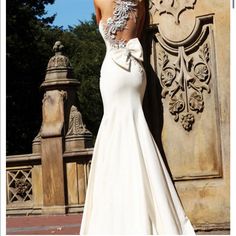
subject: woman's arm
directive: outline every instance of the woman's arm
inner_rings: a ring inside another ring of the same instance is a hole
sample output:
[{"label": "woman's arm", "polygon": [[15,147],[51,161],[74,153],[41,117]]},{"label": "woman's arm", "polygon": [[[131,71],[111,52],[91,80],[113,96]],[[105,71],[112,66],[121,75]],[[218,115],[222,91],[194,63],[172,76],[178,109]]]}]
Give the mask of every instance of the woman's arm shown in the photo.
[{"label": "woman's arm", "polygon": [[97,24],[99,24],[99,23],[101,19],[101,11],[99,7],[98,8],[97,0],[94,0],[94,5],[96,17]]}]

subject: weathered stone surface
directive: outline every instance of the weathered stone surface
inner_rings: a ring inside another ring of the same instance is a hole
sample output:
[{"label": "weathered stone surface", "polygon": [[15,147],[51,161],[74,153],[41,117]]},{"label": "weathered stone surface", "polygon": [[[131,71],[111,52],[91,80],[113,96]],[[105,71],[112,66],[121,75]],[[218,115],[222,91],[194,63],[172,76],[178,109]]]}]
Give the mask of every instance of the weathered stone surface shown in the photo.
[{"label": "weathered stone surface", "polygon": [[90,148],[93,146],[92,137],[92,133],[88,130],[83,122],[82,117],[82,115],[78,110],[76,106],[72,105],[71,107],[69,120],[68,129],[65,139],[65,150],[68,151],[73,151],[82,149],[86,148]]},{"label": "weathered stone surface", "polygon": [[73,78],[73,70],[70,62],[68,58],[64,55],[63,54],[63,49],[64,47],[60,41],[57,41],[53,47],[54,53],[55,51],[55,56],[54,56],[49,60],[46,72],[45,80],[40,87],[45,88],[52,87],[57,88],[61,86],[63,87],[68,86],[70,86],[75,87],[79,85],[79,81]]},{"label": "weathered stone surface", "polygon": [[[7,195],[7,215],[20,215],[59,214],[65,214],[65,207],[61,205],[57,206],[49,206],[45,207],[43,201],[43,187],[41,159],[41,154],[37,153],[38,154],[25,154],[21,155],[7,156],[7,168],[6,172],[7,178],[7,187],[6,191]],[[66,213],[77,213],[83,211],[83,201],[87,184],[88,174],[93,151],[93,147],[89,149],[84,149],[71,152],[65,152],[63,155],[64,166],[66,169],[64,179],[65,183]],[[12,190],[15,194],[15,182],[20,178],[22,179],[17,186],[24,189],[21,190],[21,194],[27,198],[23,199],[12,196]],[[78,173],[77,169],[80,164],[82,172]],[[32,188],[30,189],[28,183],[30,181]],[[78,203],[79,199],[79,194],[80,192],[80,204]],[[29,189],[29,195],[25,194]],[[22,178],[26,174],[27,178]],[[58,181],[58,178],[54,179]],[[12,189],[12,184],[14,188]]]},{"label": "weathered stone surface", "polygon": [[41,128],[39,132],[33,140],[32,143],[32,153],[38,154],[41,153]]},{"label": "weathered stone surface", "polygon": [[42,177],[42,170],[41,165],[35,165],[32,170],[32,177],[33,195],[34,205],[38,207],[42,207],[43,205],[43,194]]},{"label": "weathered stone surface", "polygon": [[[62,54],[63,46],[59,40],[54,46],[55,55],[49,61],[45,80],[41,86],[45,90],[43,102],[43,120],[40,134],[41,138],[42,173],[43,187],[43,194],[44,198],[43,205],[43,213],[48,214],[64,214],[66,211],[65,207],[66,201],[70,204],[78,204],[78,196],[76,196],[78,189],[76,178],[76,169],[72,169],[75,164],[69,164],[65,167],[63,159],[63,155],[65,148],[70,150],[79,149],[76,140],[77,135],[75,132],[77,127],[76,122],[70,121],[70,109],[75,107],[76,99],[76,90],[79,83],[73,77],[72,68],[68,58]],[[73,139],[69,141],[69,145],[65,144],[65,134],[69,128],[69,136]],[[74,120],[76,121],[76,116],[74,116]],[[65,191],[65,186],[67,187],[67,191]]]},{"label": "weathered stone surface", "polygon": [[66,166],[66,171],[67,185],[68,203],[70,205],[74,205],[79,203],[78,189],[77,172],[77,163],[75,162],[71,162],[73,163],[67,163]]},{"label": "weathered stone surface", "polygon": [[62,137],[51,137],[49,138],[42,138],[41,142],[42,148],[42,171],[43,189],[44,207],[43,209],[45,214],[51,214],[53,209],[57,209],[55,213],[65,213],[65,203],[64,182],[65,184],[64,177],[63,155],[62,142]]},{"label": "weathered stone surface", "polygon": [[43,105],[43,117],[41,133],[41,137],[46,137],[61,136],[64,123],[64,99],[66,96],[66,91],[53,90],[52,91],[48,91],[44,94]]},{"label": "weathered stone surface", "polygon": [[79,204],[83,204],[85,202],[86,188],[86,174],[88,174],[86,168],[86,163],[80,163],[80,165],[79,163],[77,167],[78,169],[78,178],[79,194]]},{"label": "weathered stone surface", "polygon": [[[143,105],[151,105],[156,113],[147,112],[147,117],[155,138],[163,139],[159,144],[166,158],[185,209],[196,228],[203,229],[228,229],[230,220],[229,215],[230,202],[229,195],[229,126],[230,122],[229,111],[230,78],[229,61],[229,43],[230,21],[229,1],[212,0],[208,1],[183,1],[179,0],[171,1],[150,0],[150,7],[151,17],[150,38],[152,33],[154,37],[151,46],[151,67],[148,72],[150,76],[148,88],[151,95],[147,95],[148,102]],[[163,118],[155,118],[163,113]],[[158,103],[162,107],[157,109]],[[161,94],[155,96],[155,92]]]}]

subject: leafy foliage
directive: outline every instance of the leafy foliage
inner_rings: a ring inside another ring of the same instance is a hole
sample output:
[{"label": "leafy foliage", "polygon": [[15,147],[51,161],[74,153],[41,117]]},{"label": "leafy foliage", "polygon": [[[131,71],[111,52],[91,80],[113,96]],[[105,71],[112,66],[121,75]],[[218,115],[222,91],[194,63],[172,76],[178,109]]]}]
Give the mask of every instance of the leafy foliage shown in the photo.
[{"label": "leafy foliage", "polygon": [[65,47],[65,53],[69,58],[73,66],[75,77],[80,81],[81,85],[78,91],[80,110],[87,128],[96,135],[102,114],[102,106],[99,88],[99,78],[100,68],[105,50],[104,44],[96,26],[95,15],[89,22],[80,22],[77,26],[64,30],[60,27],[53,27],[49,25],[54,21],[55,15],[51,17],[45,17],[45,4],[53,4],[54,0],[11,0],[7,2],[7,82],[7,155],[11,154],[30,153],[32,141],[38,132],[42,121],[41,108],[42,94],[39,89],[40,85],[43,81],[45,76],[45,71],[48,61],[53,54],[52,47],[56,41],[61,40]]},{"label": "leafy foliage", "polygon": [[44,37],[43,28],[47,27],[48,23],[52,23],[55,16],[43,18],[46,4],[52,4],[55,0],[39,0],[35,1],[25,0],[12,0],[7,2],[7,33],[6,37],[7,45],[7,53],[6,58],[7,66],[6,70],[7,76],[6,84],[7,82],[7,128],[7,153],[13,154],[31,151],[29,141],[37,130],[40,123],[39,115],[40,117],[40,101],[39,86],[43,77],[45,66],[48,56],[48,52],[41,50],[41,42]]}]

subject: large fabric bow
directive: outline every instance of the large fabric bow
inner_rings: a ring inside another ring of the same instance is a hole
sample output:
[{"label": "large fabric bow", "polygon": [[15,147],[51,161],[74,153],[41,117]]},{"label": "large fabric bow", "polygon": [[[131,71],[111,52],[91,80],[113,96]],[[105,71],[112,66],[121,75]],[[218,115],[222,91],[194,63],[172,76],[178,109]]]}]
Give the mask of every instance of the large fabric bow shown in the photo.
[{"label": "large fabric bow", "polygon": [[123,68],[129,71],[130,70],[131,58],[132,57],[138,60],[139,61],[143,61],[143,50],[138,38],[133,38],[127,42],[126,47],[113,50],[112,54],[112,58],[114,62]]}]

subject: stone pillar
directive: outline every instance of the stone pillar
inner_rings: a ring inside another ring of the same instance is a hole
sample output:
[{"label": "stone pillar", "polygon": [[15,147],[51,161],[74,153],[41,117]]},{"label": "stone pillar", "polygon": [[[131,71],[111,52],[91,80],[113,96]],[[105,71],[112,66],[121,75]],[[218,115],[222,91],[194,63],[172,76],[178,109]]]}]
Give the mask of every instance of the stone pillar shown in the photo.
[{"label": "stone pillar", "polygon": [[65,133],[68,128],[69,116],[69,112],[72,105],[75,105],[76,101],[76,89],[79,83],[79,82],[72,77],[72,68],[68,59],[68,58],[62,55],[63,45],[59,41],[55,43],[53,48],[55,55],[49,60],[45,80],[41,86],[44,91],[43,105],[42,108],[43,118],[40,135],[41,137],[41,151],[42,169],[43,191],[43,214],[65,214],[65,177],[63,159],[63,154],[65,147],[64,138],[65,140]]}]

